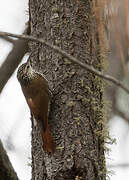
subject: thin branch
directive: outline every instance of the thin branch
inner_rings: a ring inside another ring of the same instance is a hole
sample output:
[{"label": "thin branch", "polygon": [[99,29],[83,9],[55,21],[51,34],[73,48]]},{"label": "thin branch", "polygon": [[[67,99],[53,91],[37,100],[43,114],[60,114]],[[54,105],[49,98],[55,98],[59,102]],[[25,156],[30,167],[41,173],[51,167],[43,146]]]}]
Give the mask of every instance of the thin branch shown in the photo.
[{"label": "thin branch", "polygon": [[[13,47],[11,51],[8,55],[3,63],[0,68],[0,93],[1,93],[4,87],[11,76],[12,75],[19,64],[24,56],[28,51],[28,42],[23,40],[24,39],[13,40],[12,38],[12,42],[10,37],[9,39],[9,37],[5,35],[6,36],[1,35],[3,36],[0,35],[0,37],[8,41],[13,43]],[[23,34],[27,34],[29,29],[29,25],[28,27],[27,25],[23,33]]]},{"label": "thin branch", "polygon": [[6,36],[0,36],[3,40],[8,41],[10,43],[14,44],[15,40],[13,40],[13,39]]},{"label": "thin branch", "polygon": [[1,93],[5,85],[11,76],[14,72],[17,67],[21,61],[28,49],[28,46],[27,41],[24,41],[20,39],[16,40],[15,41],[15,42],[13,46],[13,48],[9,54],[8,55],[6,59],[3,63],[0,68],[0,93]]},{"label": "thin branch", "polygon": [[122,164],[115,164],[113,165],[114,164],[111,165],[106,166],[109,168],[128,168],[129,166],[129,164],[127,163],[122,163],[124,164],[120,163]]},{"label": "thin branch", "polygon": [[66,52],[62,50],[58,47],[54,45],[53,45],[46,41],[42,39],[37,38],[32,36],[23,35],[19,35],[11,33],[4,32],[0,32],[0,36],[9,36],[18,38],[23,39],[29,41],[29,40],[32,41],[38,42],[43,44],[52,49],[56,52],[62,55],[67,58],[74,63],[75,63],[86,69],[92,73],[93,73],[98,76],[102,78],[111,82],[120,87],[129,94],[129,89],[125,87],[122,83],[115,78],[109,75],[104,75],[99,71],[95,69],[87,64],[85,64],[81,62],[77,59]]}]

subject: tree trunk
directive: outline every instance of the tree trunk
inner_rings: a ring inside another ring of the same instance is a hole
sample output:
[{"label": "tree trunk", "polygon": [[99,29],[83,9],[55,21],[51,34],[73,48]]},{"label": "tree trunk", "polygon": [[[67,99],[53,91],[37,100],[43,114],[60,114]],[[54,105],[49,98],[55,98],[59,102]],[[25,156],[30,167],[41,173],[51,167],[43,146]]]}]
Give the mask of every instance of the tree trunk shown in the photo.
[{"label": "tree trunk", "polygon": [[[56,151],[54,155],[49,156],[42,150],[41,139],[39,132],[38,127],[32,127],[32,180],[73,180],[85,179],[88,180],[95,180],[99,179],[104,180],[106,179],[105,165],[104,148],[103,121],[104,121],[103,106],[103,81],[93,74],[83,69],[77,65],[72,64],[69,60],[56,53],[52,50],[38,43],[34,42],[30,43],[30,57],[36,70],[44,74],[48,80],[50,88],[52,91],[53,95],[51,103],[51,109],[49,117],[49,123],[51,127],[52,134],[56,143]],[[101,61],[98,35],[96,29],[95,17],[93,7],[93,0],[46,0],[29,0],[30,25],[31,31],[31,35],[44,39],[59,47],[75,57],[80,61],[91,65],[95,68],[101,71],[103,67]]]}]

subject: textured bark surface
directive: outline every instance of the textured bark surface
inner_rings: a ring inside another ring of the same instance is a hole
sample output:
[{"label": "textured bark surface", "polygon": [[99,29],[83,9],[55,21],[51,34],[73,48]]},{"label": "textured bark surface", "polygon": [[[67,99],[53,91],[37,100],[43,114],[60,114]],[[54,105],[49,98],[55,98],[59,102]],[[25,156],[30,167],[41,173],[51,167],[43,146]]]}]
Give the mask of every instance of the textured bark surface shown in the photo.
[{"label": "textured bark surface", "polygon": [[[56,153],[51,157],[50,157],[42,151],[41,138],[37,127],[33,127],[32,134],[32,180],[43,180],[53,179],[60,180],[85,179],[89,180],[106,179],[105,175],[104,148],[104,139],[102,123],[103,121],[103,86],[101,81],[99,78],[76,65],[71,64],[69,60],[54,52],[48,48],[37,43],[30,43],[30,49],[31,53],[30,57],[36,70],[44,74],[48,80],[53,94],[51,105],[51,109],[49,117],[49,121],[56,144]],[[98,45],[97,34],[95,30],[95,17],[93,13],[92,1],[90,0],[44,0],[30,0],[29,3],[30,17],[31,35],[44,39],[59,47],[77,58],[84,63],[92,65],[99,70],[102,68]]]}]

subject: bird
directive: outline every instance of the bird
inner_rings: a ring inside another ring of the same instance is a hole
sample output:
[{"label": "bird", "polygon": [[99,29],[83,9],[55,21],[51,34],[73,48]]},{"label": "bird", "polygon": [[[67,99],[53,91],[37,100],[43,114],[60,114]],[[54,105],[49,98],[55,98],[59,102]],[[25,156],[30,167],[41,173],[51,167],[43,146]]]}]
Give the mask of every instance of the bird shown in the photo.
[{"label": "bird", "polygon": [[55,151],[55,143],[51,134],[50,127],[50,126],[48,123],[48,116],[50,103],[51,95],[51,91],[50,93],[48,82],[46,78],[41,74],[36,71],[32,66],[29,60],[27,62],[21,65],[18,69],[17,74],[17,78],[20,83],[21,87],[27,103],[30,109],[31,113],[36,121],[40,131],[41,137],[42,135],[43,147],[44,151],[50,154],[53,154]]}]

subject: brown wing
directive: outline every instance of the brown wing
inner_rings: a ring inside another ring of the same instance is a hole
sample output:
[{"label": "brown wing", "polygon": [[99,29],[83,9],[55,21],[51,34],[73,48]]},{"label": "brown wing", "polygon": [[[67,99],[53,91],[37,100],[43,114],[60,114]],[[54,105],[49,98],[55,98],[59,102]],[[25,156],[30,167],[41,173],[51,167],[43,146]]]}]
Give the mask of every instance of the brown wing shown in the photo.
[{"label": "brown wing", "polygon": [[46,128],[48,123],[48,112],[49,98],[49,94],[47,81],[42,78],[43,77],[38,76],[38,77],[32,80],[26,87],[22,87],[23,92],[25,96],[27,102],[32,113],[39,124],[39,127],[43,129],[44,132]]}]

